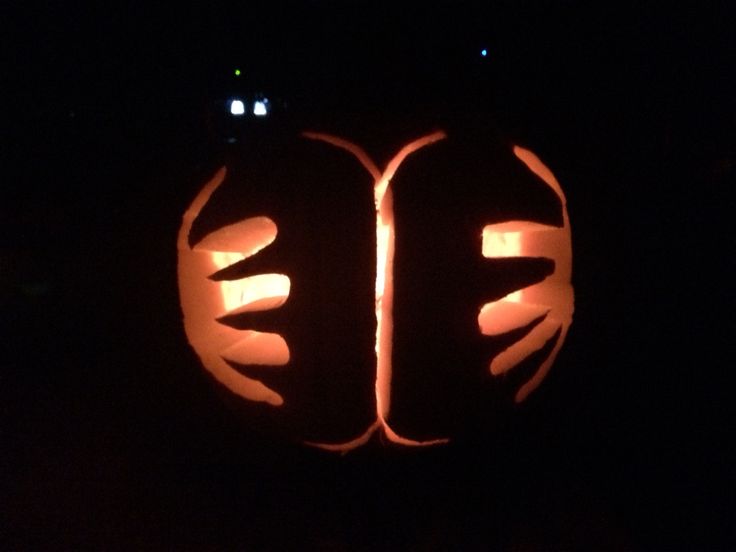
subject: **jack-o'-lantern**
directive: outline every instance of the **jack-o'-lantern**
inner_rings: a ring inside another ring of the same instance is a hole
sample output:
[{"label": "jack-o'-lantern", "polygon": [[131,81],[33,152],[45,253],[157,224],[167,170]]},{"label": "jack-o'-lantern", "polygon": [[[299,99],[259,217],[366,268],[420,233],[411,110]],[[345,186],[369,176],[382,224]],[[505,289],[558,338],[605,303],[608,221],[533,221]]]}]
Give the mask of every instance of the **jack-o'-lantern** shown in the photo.
[{"label": "jack-o'-lantern", "polygon": [[186,211],[178,239],[178,276],[186,336],[208,372],[256,423],[270,423],[299,441],[344,452],[367,442],[374,434],[407,446],[444,443],[459,432],[459,424],[480,411],[523,401],[542,381],[562,346],[572,320],[571,233],[564,193],[550,170],[529,150],[506,143],[481,130],[448,124],[407,135],[412,129],[401,128],[378,156],[345,129],[293,129],[251,142],[204,186]]}]

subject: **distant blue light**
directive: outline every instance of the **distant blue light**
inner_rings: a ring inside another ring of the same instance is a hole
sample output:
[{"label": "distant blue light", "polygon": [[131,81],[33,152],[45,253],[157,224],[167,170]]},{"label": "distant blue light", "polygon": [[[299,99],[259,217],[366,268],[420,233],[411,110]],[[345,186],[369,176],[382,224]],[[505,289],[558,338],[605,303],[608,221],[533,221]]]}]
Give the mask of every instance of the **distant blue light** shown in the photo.
[{"label": "distant blue light", "polygon": [[482,57],[486,57],[488,52],[487,53],[487,49],[483,48],[480,53]]}]

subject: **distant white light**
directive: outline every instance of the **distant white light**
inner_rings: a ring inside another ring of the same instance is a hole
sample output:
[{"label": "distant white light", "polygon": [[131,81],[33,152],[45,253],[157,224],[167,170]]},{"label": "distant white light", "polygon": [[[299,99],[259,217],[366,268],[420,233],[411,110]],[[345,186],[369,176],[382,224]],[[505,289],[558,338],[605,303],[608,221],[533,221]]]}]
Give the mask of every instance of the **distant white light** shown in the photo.
[{"label": "distant white light", "polygon": [[257,116],[264,116],[268,114],[268,99],[254,101],[253,114]]},{"label": "distant white light", "polygon": [[486,57],[488,53],[487,49],[483,48],[480,53],[482,57]]},{"label": "distant white light", "polygon": [[230,107],[230,113],[235,116],[241,116],[245,114],[245,106],[242,100],[232,100]]}]

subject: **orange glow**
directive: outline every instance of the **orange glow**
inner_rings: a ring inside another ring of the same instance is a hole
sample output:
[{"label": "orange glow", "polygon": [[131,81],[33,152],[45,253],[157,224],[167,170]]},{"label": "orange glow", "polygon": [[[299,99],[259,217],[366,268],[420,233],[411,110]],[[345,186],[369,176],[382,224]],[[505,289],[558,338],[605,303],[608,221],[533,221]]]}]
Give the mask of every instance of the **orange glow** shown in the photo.
[{"label": "orange glow", "polygon": [[184,215],[178,239],[179,260],[178,271],[181,303],[188,340],[199,356],[205,368],[220,382],[234,393],[248,400],[264,402],[276,406],[284,404],[281,395],[257,380],[243,375],[228,364],[227,360],[241,364],[280,365],[288,363],[290,350],[281,335],[250,330],[238,330],[218,322],[218,318],[243,312],[276,308],[286,302],[290,288],[290,279],[282,274],[263,274],[230,280],[214,281],[209,276],[257,253],[275,240],[277,232],[276,224],[268,217],[253,217],[219,229],[209,234],[192,247],[188,243],[190,231],[194,221],[212,194],[223,182],[226,171],[223,167],[200,192]]},{"label": "orange glow", "polygon": [[[291,282],[287,276],[279,274],[261,274],[237,280],[219,282],[221,292],[223,300],[223,315],[229,315],[276,308],[282,305],[288,297]],[[217,258],[222,253],[212,253],[214,263],[219,266]],[[223,268],[230,265],[226,263]]]},{"label": "orange glow", "polygon": [[[529,255],[524,251],[524,245],[529,243],[530,233],[548,230],[553,227],[529,221],[511,221],[484,226],[482,234],[482,255],[487,258],[504,258],[525,256]],[[507,295],[503,300],[519,303],[523,301],[523,290],[518,290]]]},{"label": "orange glow", "polygon": [[390,187],[390,181],[405,158],[415,151],[446,137],[443,132],[436,132],[418,139],[403,147],[389,162],[385,170],[376,181],[374,187],[374,199],[376,207],[377,260],[376,283],[376,317],[377,321],[376,340],[377,367],[376,380],[376,393],[378,416],[384,422],[390,411],[392,339],[393,327],[393,289],[394,231],[393,193]]},{"label": "orange glow", "polygon": [[[501,225],[489,225],[484,228],[482,235],[482,254],[486,257],[491,258],[516,257],[521,255],[521,247],[522,231],[502,231],[493,228]],[[522,298],[522,291],[518,290],[507,295],[504,299],[508,301],[517,302],[521,302]]]},{"label": "orange glow", "polygon": [[[288,365],[291,357],[288,344],[280,334],[260,332],[257,327],[239,331],[218,320],[224,316],[280,308],[288,299],[292,283],[288,275],[272,273],[226,278],[220,272],[256,254],[277,239],[277,224],[267,216],[250,217],[210,233],[193,246],[189,246],[189,235],[194,222],[211,196],[224,180],[226,172],[224,166],[202,189],[185,213],[178,238],[178,277],[185,330],[190,343],[214,378],[243,399],[280,406],[284,403],[282,396],[259,380],[243,375],[229,364],[272,366]],[[563,224],[560,228],[521,219],[486,225],[481,232],[481,253],[485,258],[544,257],[554,261],[554,272],[541,282],[512,292],[499,300],[481,305],[477,319],[480,334],[498,336],[521,328],[532,327],[523,337],[489,361],[489,374],[494,377],[504,374],[544,346],[559,330],[559,336],[552,350],[533,376],[516,392],[515,400],[520,403],[542,381],[560,349],[572,321],[573,291],[570,283],[572,258],[570,225],[564,194],[549,169],[530,151],[515,146],[514,154],[556,193],[562,204]],[[394,220],[392,179],[404,160],[414,152],[445,138],[445,132],[434,132],[411,142],[399,150],[382,171],[361,148],[344,139],[326,134],[304,133],[305,138],[321,141],[344,150],[353,155],[372,177],[376,215],[375,347],[376,357],[376,421],[350,441],[339,443],[307,443],[314,446],[344,453],[366,443],[379,431],[391,442],[409,446],[424,446],[445,443],[447,439],[414,441],[396,433],[388,423],[391,406],[395,227]]]},{"label": "orange glow", "polygon": [[562,204],[563,226],[558,227],[520,220],[509,221],[485,226],[482,235],[482,254],[488,258],[521,257],[544,257],[555,261],[555,271],[542,282],[511,293],[500,300],[482,305],[478,318],[480,331],[485,335],[499,335],[528,325],[538,319],[537,323],[526,335],[493,358],[489,368],[492,375],[497,376],[510,370],[539,349],[559,330],[560,334],[552,351],[542,363],[536,373],[516,393],[515,400],[520,403],[539,385],[551,366],[565,338],[572,319],[573,307],[573,291],[570,283],[572,255],[570,226],[565,197],[559,184],[546,166],[531,152],[517,146],[513,152],[527,167],[544,181],[558,196]]},{"label": "orange glow", "polygon": [[[376,406],[378,423],[369,430],[368,436],[376,430],[382,427],[387,438],[393,442],[414,446],[431,445],[446,442],[446,439],[427,441],[414,441],[401,437],[390,428],[386,420],[390,411],[391,381],[392,368],[391,363],[393,323],[393,282],[394,232],[393,195],[390,185],[391,180],[405,158],[417,150],[446,137],[444,132],[438,131],[413,141],[402,148],[388,163],[383,173],[360,147],[341,138],[319,133],[304,133],[305,137],[323,141],[346,150],[353,154],[369,172],[374,179],[374,198],[376,209],[376,284],[375,307],[377,325],[376,330]],[[342,446],[350,448],[361,445],[364,436]]]},{"label": "orange glow", "polygon": [[503,257],[512,257],[521,255],[521,232],[504,232],[493,230],[493,225],[485,228],[483,232],[483,248],[482,252],[485,257],[494,257],[498,258]]},{"label": "orange glow", "polygon": [[481,309],[478,320],[481,331],[484,335],[499,335],[527,325],[531,323],[536,319],[545,316],[549,312],[549,308],[544,306],[509,300],[508,296],[503,299],[485,304]]},{"label": "orange glow", "polygon": [[232,253],[231,262],[235,262],[251,256],[270,244],[275,240],[277,233],[276,224],[268,217],[260,216],[248,218],[234,224],[228,225],[217,230],[206,236],[193,247],[194,251],[212,251]]},{"label": "orange glow", "polygon": [[382,428],[382,424],[380,420],[376,420],[367,430],[353,440],[347,442],[334,444],[314,442],[306,442],[305,444],[326,450],[345,454],[352,450],[365,444],[370,440],[374,433]]},{"label": "orange glow", "polygon": [[[390,407],[391,365],[393,317],[392,311],[393,301],[393,271],[394,235],[393,220],[384,220],[381,213],[381,209],[378,209],[376,230],[377,244],[377,265],[375,294],[376,330],[376,341],[375,345],[376,359],[376,391],[377,411],[382,420],[388,415]],[[390,202],[392,194],[389,190],[387,195],[385,203]]]},{"label": "orange glow", "polygon": [[223,357],[236,363],[246,365],[250,364],[261,365],[286,365],[289,360],[289,350],[284,339],[278,334],[253,331],[246,331],[241,339],[225,349],[221,353]]}]

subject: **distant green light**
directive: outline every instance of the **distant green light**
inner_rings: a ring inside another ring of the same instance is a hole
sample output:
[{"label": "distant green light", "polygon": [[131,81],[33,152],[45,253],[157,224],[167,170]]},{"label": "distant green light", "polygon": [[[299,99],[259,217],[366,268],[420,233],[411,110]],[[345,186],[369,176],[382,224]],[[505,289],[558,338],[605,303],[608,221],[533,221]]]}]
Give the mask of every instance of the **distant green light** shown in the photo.
[{"label": "distant green light", "polygon": [[241,75],[241,73],[240,69],[235,69],[234,73],[236,77]]}]

